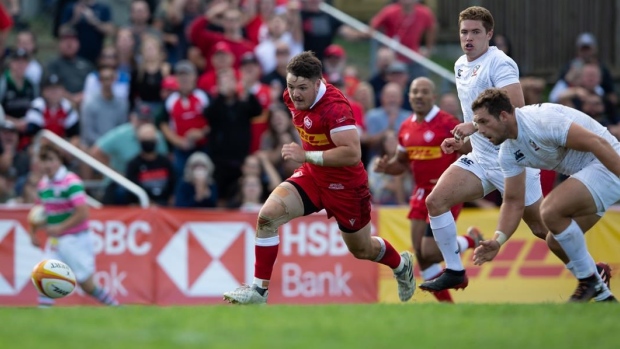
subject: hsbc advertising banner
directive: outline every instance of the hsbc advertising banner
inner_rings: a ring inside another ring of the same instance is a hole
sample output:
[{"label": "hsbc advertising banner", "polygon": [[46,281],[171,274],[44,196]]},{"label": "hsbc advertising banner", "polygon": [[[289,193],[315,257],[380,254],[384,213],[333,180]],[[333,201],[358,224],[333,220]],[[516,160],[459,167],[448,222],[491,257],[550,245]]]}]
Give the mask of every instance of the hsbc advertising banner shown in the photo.
[{"label": "hsbc advertising banner", "polygon": [[[253,281],[254,245],[256,214],[227,211],[179,210],[155,208],[106,208],[91,211],[90,227],[94,234],[97,267],[96,280],[108,289],[124,304],[157,304],[161,305],[222,303],[222,293]],[[280,229],[281,242],[270,289],[269,303],[311,304],[322,303],[373,303],[378,301],[378,264],[357,260],[348,253],[334,220],[329,220],[322,213],[297,219]],[[37,294],[30,280],[31,268],[45,257],[42,250],[31,245],[26,223],[27,209],[7,210],[0,210],[0,305],[36,305]],[[97,304],[79,290],[71,296],[58,300],[56,304]]]}]

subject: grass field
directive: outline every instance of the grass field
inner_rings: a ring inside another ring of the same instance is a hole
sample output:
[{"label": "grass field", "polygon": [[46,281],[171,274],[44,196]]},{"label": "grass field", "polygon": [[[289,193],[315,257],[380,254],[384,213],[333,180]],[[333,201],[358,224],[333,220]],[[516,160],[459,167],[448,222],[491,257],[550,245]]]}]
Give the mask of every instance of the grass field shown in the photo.
[{"label": "grass field", "polygon": [[525,349],[546,348],[593,348],[597,349],[618,348],[620,344],[620,325],[619,306],[610,304],[472,305],[418,304],[402,305],[265,306],[261,307],[204,306],[196,307],[153,307],[129,306],[118,308],[86,307],[60,307],[49,309],[25,308],[0,308],[0,348],[61,348],[65,349],[132,348],[243,348],[340,348],[453,348],[457,349],[480,348]]}]

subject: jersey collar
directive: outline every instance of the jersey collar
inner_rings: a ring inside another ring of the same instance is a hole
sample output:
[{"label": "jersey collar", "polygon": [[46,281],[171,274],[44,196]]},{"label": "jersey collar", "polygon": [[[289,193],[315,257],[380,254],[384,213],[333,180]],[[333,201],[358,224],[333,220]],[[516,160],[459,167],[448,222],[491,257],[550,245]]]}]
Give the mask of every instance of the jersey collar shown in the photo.
[{"label": "jersey collar", "polygon": [[310,107],[309,109],[312,109],[320,100],[324,95],[326,92],[326,85],[321,80],[319,90],[316,98],[314,102]]},{"label": "jersey collar", "polygon": [[[425,123],[426,122],[429,122],[438,114],[440,110],[438,106],[434,105],[433,105],[432,109],[429,112],[424,118]],[[416,114],[414,113],[412,117],[413,121],[416,121]]]}]

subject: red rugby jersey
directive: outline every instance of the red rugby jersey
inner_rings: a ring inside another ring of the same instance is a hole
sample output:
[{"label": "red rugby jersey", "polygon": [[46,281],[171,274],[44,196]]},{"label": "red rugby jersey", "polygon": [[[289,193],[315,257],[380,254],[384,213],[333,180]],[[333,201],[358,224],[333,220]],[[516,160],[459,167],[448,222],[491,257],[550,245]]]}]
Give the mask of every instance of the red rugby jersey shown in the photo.
[{"label": "red rugby jersey", "polygon": [[[332,140],[331,135],[336,132],[347,130],[357,130],[356,124],[349,101],[338,89],[326,83],[324,95],[319,92],[319,100],[308,110],[301,111],[296,110],[287,89],[284,92],[284,99],[285,103],[293,115],[293,123],[301,138],[303,149],[307,151],[325,151],[336,147]],[[307,163],[304,164],[319,186],[342,189],[356,187],[368,184],[368,176],[361,161],[354,166],[336,167],[319,166]]]},{"label": "red rugby jersey", "polygon": [[401,125],[398,138],[399,142],[399,151],[406,151],[408,154],[410,166],[415,182],[416,186],[434,186],[437,180],[446,169],[460,156],[456,153],[448,154],[443,153],[440,146],[444,139],[452,137],[451,130],[460,123],[458,119],[435,106],[431,110],[423,122],[417,122],[415,113]]}]

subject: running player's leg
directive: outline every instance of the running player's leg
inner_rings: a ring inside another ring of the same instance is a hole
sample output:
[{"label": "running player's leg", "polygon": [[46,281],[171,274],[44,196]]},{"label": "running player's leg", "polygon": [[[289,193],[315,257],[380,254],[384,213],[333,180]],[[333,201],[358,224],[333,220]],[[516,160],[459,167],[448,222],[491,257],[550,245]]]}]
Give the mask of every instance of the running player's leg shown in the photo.
[{"label": "running player's leg", "polygon": [[[596,264],[588,251],[583,232],[589,230],[596,221],[592,215],[603,212],[620,197],[620,189],[616,188],[618,179],[610,179],[609,176],[600,175],[604,170],[604,166],[590,165],[562,183],[547,196],[541,206],[541,215],[545,224],[563,249],[570,260],[570,266],[580,283],[571,297],[571,301],[587,301],[593,298],[600,300],[614,298],[597,271]],[[573,217],[590,217],[581,220],[581,227]]]},{"label": "running player's leg", "polygon": [[58,253],[62,261],[69,265],[74,272],[76,279],[82,290],[103,304],[113,306],[119,303],[112,294],[94,280],[94,275],[96,271],[93,235],[89,230],[81,233],[66,235],[59,238],[58,247]]},{"label": "running player's leg", "polygon": [[378,236],[371,236],[371,227],[370,223],[371,213],[371,198],[368,186],[364,185],[356,188],[334,191],[327,189],[321,190],[321,198],[328,216],[334,216],[337,222],[344,241],[348,249],[356,258],[369,260],[386,265],[392,269],[398,283],[398,291],[400,300],[404,302],[411,298],[415,290],[415,280],[413,276],[413,255],[408,251],[404,251],[400,255],[388,241]]},{"label": "running player's leg", "polygon": [[487,186],[484,180],[484,171],[475,161],[468,156],[463,156],[443,173],[434,189],[427,198],[426,203],[429,212],[430,224],[438,247],[446,263],[446,270],[439,278],[423,283],[420,287],[425,290],[437,292],[444,289],[455,288],[463,288],[467,286],[467,279],[460,255],[460,250],[457,240],[457,230],[454,218],[450,210],[455,205],[483,197],[485,193],[495,189]]},{"label": "running player's leg", "polygon": [[292,219],[318,211],[316,206],[309,197],[308,193],[315,193],[310,177],[302,175],[282,183],[274,189],[260,210],[258,215],[255,245],[255,265],[253,286],[244,285],[232,291],[224,293],[224,299],[233,304],[257,304],[266,303],[268,294],[269,284],[279,248],[279,241],[278,228]]}]

